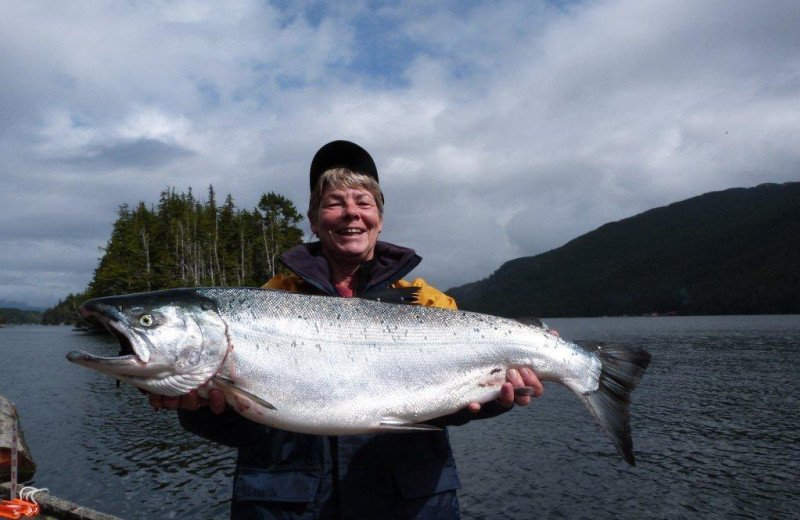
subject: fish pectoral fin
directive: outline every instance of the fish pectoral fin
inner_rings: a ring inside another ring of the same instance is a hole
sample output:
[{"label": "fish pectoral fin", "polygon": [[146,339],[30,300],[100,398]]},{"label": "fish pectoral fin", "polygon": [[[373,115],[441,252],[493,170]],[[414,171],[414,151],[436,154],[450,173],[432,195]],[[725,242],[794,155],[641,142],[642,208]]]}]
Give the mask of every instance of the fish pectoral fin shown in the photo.
[{"label": "fish pectoral fin", "polygon": [[214,381],[222,390],[230,392],[233,394],[249,399],[268,409],[276,410],[275,406],[263,399],[237,386],[233,380],[224,377],[217,374],[212,377]]},{"label": "fish pectoral fin", "polygon": [[405,431],[437,431],[442,429],[436,426],[424,423],[412,423],[396,417],[385,417],[381,419],[379,430],[386,431],[392,431],[396,432]]}]

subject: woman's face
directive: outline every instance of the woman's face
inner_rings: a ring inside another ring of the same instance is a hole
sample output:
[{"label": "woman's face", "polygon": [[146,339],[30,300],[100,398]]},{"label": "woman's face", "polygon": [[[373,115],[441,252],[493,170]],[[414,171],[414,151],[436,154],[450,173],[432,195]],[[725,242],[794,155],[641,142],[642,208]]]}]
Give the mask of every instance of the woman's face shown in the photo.
[{"label": "woman's face", "polygon": [[317,222],[310,222],[312,231],[319,236],[323,249],[329,261],[358,262],[372,259],[379,232],[382,228],[382,220],[374,198],[368,190],[362,187],[341,189],[335,190],[328,186],[322,194]]}]

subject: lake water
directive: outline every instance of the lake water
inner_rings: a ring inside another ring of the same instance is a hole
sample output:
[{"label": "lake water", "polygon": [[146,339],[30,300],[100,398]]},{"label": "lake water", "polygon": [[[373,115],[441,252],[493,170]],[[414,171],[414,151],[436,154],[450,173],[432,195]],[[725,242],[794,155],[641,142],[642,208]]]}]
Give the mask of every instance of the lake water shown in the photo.
[{"label": "lake water", "polygon": [[[634,396],[631,411],[637,467],[631,468],[624,463],[577,399],[558,385],[547,385],[545,394],[526,409],[518,409],[496,419],[450,429],[462,483],[460,499],[464,519],[594,518],[598,519],[685,518],[797,518],[800,513],[800,377],[800,316],[743,316],[737,317],[693,317],[558,319],[548,320],[566,339],[594,339],[640,345],[651,351],[655,358]],[[68,363],[63,357],[74,348],[115,355],[119,348],[114,340],[79,334],[66,327],[11,327],[0,329],[0,392],[17,404],[25,435],[38,467],[33,485],[49,488],[55,495],[127,519],[227,519],[235,452],[192,436],[180,428],[173,412],[153,412],[140,392],[128,386],[117,388],[111,379]]]}]

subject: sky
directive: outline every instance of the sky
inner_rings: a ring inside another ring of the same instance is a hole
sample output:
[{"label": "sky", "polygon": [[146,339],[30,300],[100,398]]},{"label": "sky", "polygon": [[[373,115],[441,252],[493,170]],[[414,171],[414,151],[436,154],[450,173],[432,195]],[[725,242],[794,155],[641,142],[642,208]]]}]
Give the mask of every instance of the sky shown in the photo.
[{"label": "sky", "polygon": [[219,200],[231,193],[238,207],[252,210],[262,193],[273,191],[290,198],[304,214],[308,203],[308,168],[316,149],[333,139],[348,139],[366,148],[376,160],[386,201],[383,240],[414,248],[425,260],[409,277],[421,276],[441,290],[485,278],[508,260],[546,252],[606,223],[710,191],[800,180],[800,3],[795,0],[700,2],[695,0],[483,1],[186,1],[3,1],[0,37],[0,298],[45,307],[87,287],[121,204],[154,203],[167,186],[203,196],[212,184]]}]

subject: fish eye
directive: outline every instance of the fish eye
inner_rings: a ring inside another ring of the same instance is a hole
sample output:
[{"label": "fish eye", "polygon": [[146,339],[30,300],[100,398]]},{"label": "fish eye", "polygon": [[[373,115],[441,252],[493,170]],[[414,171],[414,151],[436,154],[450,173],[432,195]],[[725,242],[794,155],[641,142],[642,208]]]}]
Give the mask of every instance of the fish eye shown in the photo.
[{"label": "fish eye", "polygon": [[149,327],[153,325],[154,323],[154,319],[152,315],[150,314],[143,314],[139,319],[140,324],[145,327]]}]

